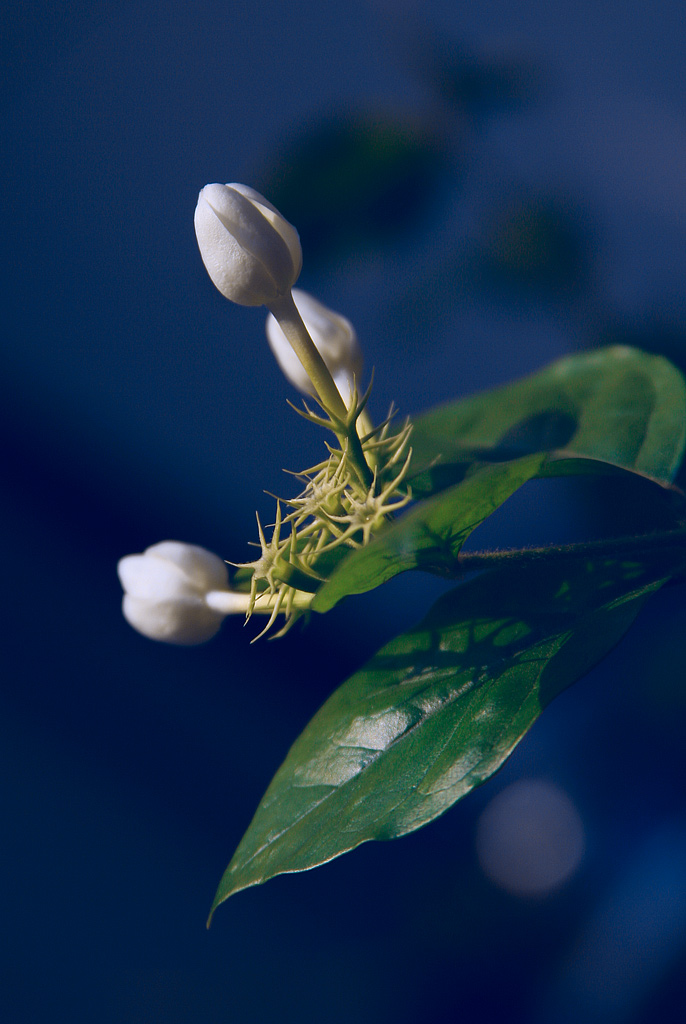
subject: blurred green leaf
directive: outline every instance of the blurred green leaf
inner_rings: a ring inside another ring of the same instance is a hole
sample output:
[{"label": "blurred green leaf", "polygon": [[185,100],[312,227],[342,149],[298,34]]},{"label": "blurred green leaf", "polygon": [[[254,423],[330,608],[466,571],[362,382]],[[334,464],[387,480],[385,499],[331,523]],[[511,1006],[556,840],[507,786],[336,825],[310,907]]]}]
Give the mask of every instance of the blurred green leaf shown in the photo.
[{"label": "blurred green leaf", "polygon": [[366,546],[349,554],[316,593],[312,606],[314,611],[327,612],[345,596],[363,593],[384,583],[403,571],[417,569],[450,576],[457,575],[457,558],[462,545],[472,531],[507,500],[518,488],[538,474],[545,458],[544,454],[533,454],[511,462],[487,464],[477,467],[473,474],[456,485],[413,508]]},{"label": "blurred green leaf", "polygon": [[544,68],[526,52],[508,51],[488,53],[474,51],[461,40],[427,30],[425,26],[413,26],[411,31],[402,32],[402,46],[409,68],[459,113],[475,118],[494,113],[511,110],[541,98],[545,84]]},{"label": "blurred green leaf", "polygon": [[556,452],[559,459],[577,458],[578,462],[556,466],[554,458],[545,464],[545,473],[597,471],[603,467],[584,463],[585,458],[645,475],[666,486],[672,481],[681,461],[686,440],[686,387],[679,371],[665,359],[626,347],[617,346],[562,359],[520,381],[439,407],[415,418],[412,437],[413,455],[413,491],[428,494],[453,479],[460,466],[481,459],[502,460],[541,450]]},{"label": "blurred green leaf", "polygon": [[282,873],[309,870],[372,839],[391,839],[415,830],[435,818],[497,770],[551,700],[598,661],[624,634],[645,601],[670,576],[674,560],[666,567],[663,558],[646,561],[580,560],[556,566],[511,566],[484,573],[443,597],[419,626],[390,642],[327,700],[296,741],[273,780],[220,883],[211,911],[232,894]]},{"label": "blurred green leaf", "polygon": [[478,273],[485,275],[490,283],[520,290],[525,289],[557,296],[571,294],[584,287],[590,276],[588,244],[581,226],[583,222],[579,212],[561,196],[519,197],[508,209],[496,213],[487,227],[483,250],[475,268]]},{"label": "blurred green leaf", "polygon": [[437,178],[443,166],[444,141],[429,123],[418,119],[360,114],[326,119],[294,140],[261,185],[266,195],[298,229],[307,258],[330,259],[382,246],[402,232],[413,228],[430,208],[437,191]]}]

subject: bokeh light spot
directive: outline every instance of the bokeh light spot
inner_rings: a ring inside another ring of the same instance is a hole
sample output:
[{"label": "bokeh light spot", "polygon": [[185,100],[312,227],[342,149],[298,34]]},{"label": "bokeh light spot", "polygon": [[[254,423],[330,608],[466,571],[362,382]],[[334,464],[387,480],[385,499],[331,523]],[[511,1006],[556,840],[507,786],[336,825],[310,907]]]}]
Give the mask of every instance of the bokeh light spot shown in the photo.
[{"label": "bokeh light spot", "polygon": [[542,896],[557,889],[570,879],[580,863],[584,850],[584,831],[580,816],[569,797],[555,785],[542,780],[524,780],[510,785],[491,800],[477,822],[476,849],[480,866],[489,879],[512,894],[520,896]]}]

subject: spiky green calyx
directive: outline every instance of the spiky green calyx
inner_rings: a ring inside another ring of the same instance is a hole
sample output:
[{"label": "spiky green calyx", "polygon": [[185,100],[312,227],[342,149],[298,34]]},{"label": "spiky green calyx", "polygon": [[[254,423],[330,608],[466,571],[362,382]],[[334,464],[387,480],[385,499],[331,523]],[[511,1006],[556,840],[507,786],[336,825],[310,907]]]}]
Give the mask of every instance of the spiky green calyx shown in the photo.
[{"label": "spiky green calyx", "polygon": [[[411,501],[411,490],[403,485],[409,470],[411,455],[409,442],[412,427],[407,421],[398,432],[391,432],[392,411],[384,422],[360,438],[355,426],[367,399],[360,400],[355,396],[352,414],[346,427],[348,435],[340,448],[328,446],[329,457],[317,465],[293,475],[305,483],[303,490],[294,498],[277,500],[276,517],[268,540],[258,516],[260,558],[242,567],[252,570],[248,619],[254,610],[271,610],[270,617],[260,636],[269,630],[279,614],[284,614],[287,622],[277,635],[281,635],[308,609],[315,591],[349,550],[364,546],[386,526],[392,516]],[[359,473],[359,456],[352,460],[350,439],[352,430],[366,465],[374,466],[368,477]],[[332,426],[305,406],[300,414],[319,425]],[[282,506],[290,510],[284,516]]]}]

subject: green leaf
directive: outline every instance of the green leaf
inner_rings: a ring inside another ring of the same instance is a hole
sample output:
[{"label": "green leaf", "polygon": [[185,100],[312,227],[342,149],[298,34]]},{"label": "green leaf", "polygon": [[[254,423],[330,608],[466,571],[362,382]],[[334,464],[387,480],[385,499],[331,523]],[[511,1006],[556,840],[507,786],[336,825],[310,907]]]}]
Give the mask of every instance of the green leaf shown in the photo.
[{"label": "green leaf", "polygon": [[210,913],[233,893],[281,874],[314,868],[370,840],[393,838],[415,830],[434,819],[499,768],[551,699],[595,664],[624,634],[645,600],[669,577],[674,558],[665,563],[664,555],[647,562],[578,559],[546,567],[507,567],[489,572],[466,583],[442,598],[418,627],[390,642],[327,700],[296,741],[273,780],[220,883]]},{"label": "green leaf", "polygon": [[[431,493],[455,479],[457,466],[478,459],[495,459],[499,461],[533,451],[557,451],[580,461],[559,465],[559,471],[597,471],[598,465],[583,462],[584,457],[646,475],[665,485],[671,482],[680,464],[686,441],[686,387],[679,371],[668,360],[624,346],[612,347],[559,360],[536,374],[503,387],[445,405],[416,418],[412,436],[414,477],[412,484],[414,493]],[[555,471],[555,463],[547,463],[548,476]]]},{"label": "green leaf", "polygon": [[455,576],[459,551],[470,533],[526,482],[538,474],[546,455],[534,454],[512,462],[487,464],[477,467],[473,474],[458,484],[420,504],[391,525],[368,545],[349,554],[316,593],[312,607],[317,612],[327,612],[344,597],[370,591],[405,570],[419,569],[440,574]]}]

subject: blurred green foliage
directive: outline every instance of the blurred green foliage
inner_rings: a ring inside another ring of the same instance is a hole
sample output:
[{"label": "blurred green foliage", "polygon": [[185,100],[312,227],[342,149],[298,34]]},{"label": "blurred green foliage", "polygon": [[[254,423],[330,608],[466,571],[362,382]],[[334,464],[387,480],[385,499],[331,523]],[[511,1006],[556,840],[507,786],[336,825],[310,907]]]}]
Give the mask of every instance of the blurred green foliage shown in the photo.
[{"label": "blurred green foliage", "polygon": [[332,116],[307,129],[275,160],[272,171],[261,179],[260,187],[291,222],[297,224],[307,259],[330,261],[384,246],[417,226],[433,204],[447,152],[441,135],[427,120],[362,113],[351,116]]}]

